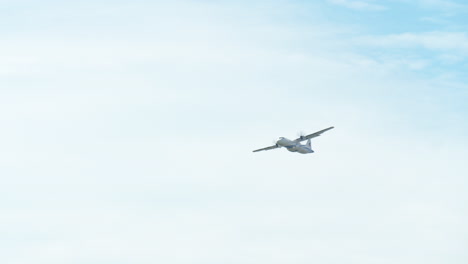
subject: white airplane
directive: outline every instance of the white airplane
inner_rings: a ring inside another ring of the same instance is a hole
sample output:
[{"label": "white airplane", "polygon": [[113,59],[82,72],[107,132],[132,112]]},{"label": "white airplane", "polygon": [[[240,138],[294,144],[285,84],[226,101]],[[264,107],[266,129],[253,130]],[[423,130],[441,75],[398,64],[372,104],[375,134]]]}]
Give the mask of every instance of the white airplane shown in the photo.
[{"label": "white airplane", "polygon": [[[311,138],[317,137],[321,135],[323,133],[329,130],[334,128],[335,127],[330,127],[319,131],[305,136],[301,136],[293,141],[283,137],[281,137],[277,140],[275,145],[255,150],[252,152],[256,152],[274,149],[282,147],[285,147],[288,151],[293,152],[297,152],[303,154],[305,154],[314,153],[314,152],[311,147]],[[303,140],[307,140],[307,144],[303,145],[299,142],[305,141]]]}]

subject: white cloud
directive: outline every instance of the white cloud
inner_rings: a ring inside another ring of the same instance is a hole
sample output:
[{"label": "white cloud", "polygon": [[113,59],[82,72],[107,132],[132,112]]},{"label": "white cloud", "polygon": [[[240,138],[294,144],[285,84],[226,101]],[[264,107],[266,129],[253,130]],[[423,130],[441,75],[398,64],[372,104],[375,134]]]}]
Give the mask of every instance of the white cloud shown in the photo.
[{"label": "white cloud", "polygon": [[446,10],[454,10],[459,9],[457,10],[464,9],[468,6],[455,2],[456,1],[444,0],[419,0],[416,2],[423,6],[428,7],[441,9]]},{"label": "white cloud", "polygon": [[370,45],[378,47],[390,47],[413,48],[424,48],[430,50],[442,52],[450,52],[459,54],[464,56],[468,55],[468,37],[466,33],[462,32],[428,32],[424,33],[411,33],[395,34],[383,36],[374,36],[362,37],[357,39],[358,44]]},{"label": "white cloud", "polygon": [[376,4],[372,1],[366,1],[346,0],[327,0],[331,3],[337,5],[343,6],[349,8],[358,10],[377,11],[385,10],[386,8],[385,6]]}]

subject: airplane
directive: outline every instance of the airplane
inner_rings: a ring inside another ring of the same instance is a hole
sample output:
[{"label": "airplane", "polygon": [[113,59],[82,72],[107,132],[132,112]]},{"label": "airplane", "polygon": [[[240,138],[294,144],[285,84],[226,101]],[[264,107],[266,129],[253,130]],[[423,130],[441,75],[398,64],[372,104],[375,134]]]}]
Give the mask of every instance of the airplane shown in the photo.
[{"label": "airplane", "polygon": [[[333,126],[328,128],[327,128],[311,134],[304,136],[301,135],[300,137],[294,140],[290,140],[286,138],[282,137],[281,137],[277,140],[275,145],[255,150],[252,152],[256,152],[270,150],[278,148],[285,147],[288,151],[293,152],[297,152],[303,154],[305,154],[314,153],[314,152],[311,147],[311,138],[317,137],[321,135],[323,133],[329,130],[334,128]],[[299,142],[305,141],[303,140],[307,140],[307,144],[303,145]]]}]

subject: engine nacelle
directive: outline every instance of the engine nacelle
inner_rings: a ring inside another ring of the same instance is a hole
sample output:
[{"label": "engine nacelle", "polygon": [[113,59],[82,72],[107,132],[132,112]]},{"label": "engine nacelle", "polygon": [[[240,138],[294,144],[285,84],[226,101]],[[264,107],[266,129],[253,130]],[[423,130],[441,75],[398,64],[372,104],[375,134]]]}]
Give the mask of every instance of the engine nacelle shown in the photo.
[{"label": "engine nacelle", "polygon": [[295,147],[289,147],[285,149],[289,150],[287,151],[293,152],[297,152],[297,148]]},{"label": "engine nacelle", "polygon": [[295,142],[283,137],[280,137],[278,141],[275,143],[278,144],[280,146],[285,147],[292,146],[296,145],[296,142]]}]

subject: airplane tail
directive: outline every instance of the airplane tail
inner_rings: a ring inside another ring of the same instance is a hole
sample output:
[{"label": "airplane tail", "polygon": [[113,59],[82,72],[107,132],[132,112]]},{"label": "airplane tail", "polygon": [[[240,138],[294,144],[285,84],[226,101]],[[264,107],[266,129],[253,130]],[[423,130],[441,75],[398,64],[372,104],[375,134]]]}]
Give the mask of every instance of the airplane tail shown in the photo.
[{"label": "airplane tail", "polygon": [[314,150],[312,150],[311,143],[311,139],[308,139],[306,143],[306,146],[310,149],[311,153],[314,153]]}]

